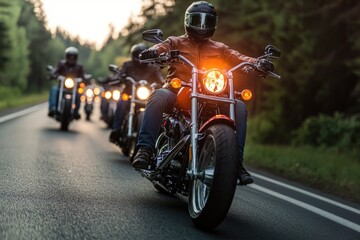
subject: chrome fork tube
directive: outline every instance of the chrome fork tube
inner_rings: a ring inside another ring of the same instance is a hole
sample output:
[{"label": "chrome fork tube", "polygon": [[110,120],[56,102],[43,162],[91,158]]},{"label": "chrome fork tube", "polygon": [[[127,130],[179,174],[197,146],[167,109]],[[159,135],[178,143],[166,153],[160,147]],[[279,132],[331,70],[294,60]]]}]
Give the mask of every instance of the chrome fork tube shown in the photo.
[{"label": "chrome fork tube", "polygon": [[60,82],[60,87],[58,97],[58,102],[57,109],[60,113],[61,109],[61,99],[63,96],[64,83],[64,79],[61,79]]},{"label": "chrome fork tube", "polygon": [[74,78],[74,84],[72,96],[72,100],[71,111],[72,115],[74,113],[74,109],[73,106],[75,106],[76,95],[77,91],[77,82]]},{"label": "chrome fork tube", "polygon": [[197,93],[198,69],[193,68],[192,75],[192,80],[193,78],[192,85],[191,107],[191,143],[192,147],[191,148],[192,154],[190,174],[192,175],[192,178],[196,178],[198,175],[197,163],[198,159],[197,159],[198,137],[198,123],[197,125],[198,117],[198,98],[196,97]]},{"label": "chrome fork tube", "polygon": [[132,132],[133,122],[135,111],[135,92],[136,86],[133,82],[132,87],[132,93],[131,97],[129,118],[128,125],[128,131],[127,136],[130,137],[132,136]]},{"label": "chrome fork tube", "polygon": [[[233,80],[233,76],[232,72],[230,72],[228,73],[229,89],[229,98],[232,100],[234,100],[234,89]],[[230,107],[229,111],[230,115],[230,118],[235,121],[235,103],[230,103],[229,107]]]}]

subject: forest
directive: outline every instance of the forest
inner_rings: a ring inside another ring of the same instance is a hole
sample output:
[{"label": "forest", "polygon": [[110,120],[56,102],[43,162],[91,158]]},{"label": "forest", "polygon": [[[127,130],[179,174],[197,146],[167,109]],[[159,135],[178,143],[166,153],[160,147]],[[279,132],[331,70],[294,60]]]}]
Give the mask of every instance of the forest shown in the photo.
[{"label": "forest", "polygon": [[[246,55],[254,57],[262,55],[265,47],[270,44],[275,46],[281,50],[282,56],[274,62],[276,72],[281,75],[281,79],[266,78],[262,79],[247,78],[243,75],[238,75],[238,84],[252,90],[255,97],[248,103],[248,110],[252,123],[253,139],[260,143],[306,145],[336,147],[344,151],[357,151],[360,147],[360,40],[360,19],[357,15],[360,11],[360,2],[356,0],[320,0],[316,1],[304,0],[291,1],[275,0],[211,0],[217,10],[219,18],[217,28],[213,39],[222,42]],[[95,49],[94,45],[81,43],[77,36],[70,36],[64,29],[58,29],[54,35],[46,29],[46,17],[40,0],[0,0],[0,101],[10,95],[22,96],[22,94],[46,91],[51,84],[48,78],[46,68],[48,64],[54,64],[63,57],[63,52],[66,47],[72,45],[80,50],[80,61],[95,78],[103,77],[109,74],[107,66],[112,63],[119,65],[128,58],[130,46],[141,41],[142,31],[153,28],[162,29],[165,37],[184,34],[183,20],[185,11],[192,1],[186,0],[143,0],[141,15],[132,17],[124,29],[119,33],[110,32],[107,40],[101,49]]]}]

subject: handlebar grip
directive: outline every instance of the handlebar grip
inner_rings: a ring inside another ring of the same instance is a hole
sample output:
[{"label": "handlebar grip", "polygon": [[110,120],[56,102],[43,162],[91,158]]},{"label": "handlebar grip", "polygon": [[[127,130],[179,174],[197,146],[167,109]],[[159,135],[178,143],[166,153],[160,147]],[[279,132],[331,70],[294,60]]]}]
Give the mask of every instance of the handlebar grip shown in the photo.
[{"label": "handlebar grip", "polygon": [[273,72],[267,72],[269,76],[279,79],[281,79],[281,76]]}]

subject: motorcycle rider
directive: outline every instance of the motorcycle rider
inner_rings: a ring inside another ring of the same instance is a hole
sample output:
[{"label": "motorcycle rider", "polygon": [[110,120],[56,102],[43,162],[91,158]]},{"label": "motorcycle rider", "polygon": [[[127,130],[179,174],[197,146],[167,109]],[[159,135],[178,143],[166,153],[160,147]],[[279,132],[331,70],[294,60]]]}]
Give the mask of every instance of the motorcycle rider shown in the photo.
[{"label": "motorcycle rider", "polygon": [[[139,43],[132,46],[130,50],[131,60],[124,62],[121,68],[120,72],[120,76],[128,76],[133,77],[135,81],[146,80],[151,84],[155,83],[161,86],[164,84],[164,79],[160,69],[157,65],[147,64],[140,64],[139,59],[139,54],[148,48],[144,43]],[[119,139],[121,133],[120,128],[124,117],[127,111],[130,107],[130,101],[119,100],[117,103],[117,107],[115,112],[113,124],[113,130],[110,134],[109,138],[110,142],[116,143]],[[125,81],[125,87],[122,92],[131,95],[132,85],[129,81]]]},{"label": "motorcycle rider", "polygon": [[[140,55],[140,59],[154,58],[165,52],[172,50],[179,50],[181,54],[191,61],[196,63],[200,66],[204,66],[216,62],[226,62],[229,66],[233,66],[245,61],[248,62],[256,63],[257,59],[246,56],[222,43],[211,40],[217,25],[217,13],[213,5],[205,1],[198,1],[193,3],[186,9],[184,22],[185,34],[180,36],[173,36],[166,39],[163,43],[159,43],[144,51]],[[147,169],[150,160],[153,156],[155,143],[158,133],[160,129],[163,112],[170,112],[176,101],[176,90],[171,87],[170,84],[165,84],[163,88],[157,90],[149,97],[144,114],[144,119],[141,126],[137,144],[138,151],[132,164],[134,168]],[[235,110],[236,130],[236,135],[240,152],[240,167],[239,171],[238,184],[243,185],[253,183],[253,179],[243,166],[243,156],[246,136],[247,120],[247,112],[245,104],[241,100],[236,100]],[[180,63],[176,62],[172,62],[169,66],[166,81],[168,82],[175,77],[184,80],[188,79],[191,74],[191,69]],[[264,69],[273,70],[273,63],[262,59],[261,64]]]},{"label": "motorcycle rider", "polygon": [[[83,65],[77,63],[79,52],[77,48],[71,46],[65,49],[65,59],[59,61],[57,66],[51,74],[55,79],[59,75],[75,78],[82,78],[85,82],[85,74]],[[59,84],[55,84],[50,90],[49,99],[49,111],[48,116],[53,118],[56,113],[57,107],[56,109],[59,91]],[[74,110],[74,119],[80,119],[79,109],[80,107],[80,94],[76,91],[76,97],[75,101],[76,107]]]}]

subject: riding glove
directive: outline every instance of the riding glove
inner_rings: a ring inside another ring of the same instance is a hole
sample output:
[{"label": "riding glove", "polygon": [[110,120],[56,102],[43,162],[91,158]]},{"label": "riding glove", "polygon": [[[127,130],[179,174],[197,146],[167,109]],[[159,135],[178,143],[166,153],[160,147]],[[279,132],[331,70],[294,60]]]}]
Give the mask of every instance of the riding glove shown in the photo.
[{"label": "riding glove", "polygon": [[155,49],[149,49],[142,51],[139,55],[139,59],[141,60],[148,59],[157,58],[159,55],[158,51]]}]

